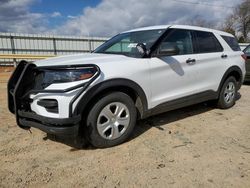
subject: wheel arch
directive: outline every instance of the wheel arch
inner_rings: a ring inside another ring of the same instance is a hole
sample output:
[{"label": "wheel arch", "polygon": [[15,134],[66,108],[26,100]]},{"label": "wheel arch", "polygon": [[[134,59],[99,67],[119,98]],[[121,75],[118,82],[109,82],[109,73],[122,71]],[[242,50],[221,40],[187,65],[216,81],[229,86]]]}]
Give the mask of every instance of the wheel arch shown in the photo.
[{"label": "wheel arch", "polygon": [[227,70],[223,76],[220,83],[218,90],[219,93],[221,89],[223,85],[223,84],[226,80],[227,78],[231,76],[235,77],[236,80],[238,85],[237,90],[240,89],[241,86],[243,81],[243,75],[241,69],[237,66],[233,66],[228,69]]},{"label": "wheel arch", "polygon": [[116,79],[111,79],[97,84],[88,90],[81,98],[77,104],[75,108],[73,113],[76,115],[79,114],[87,114],[94,103],[98,100],[104,95],[108,94],[109,93],[118,91],[123,92],[131,97],[134,102],[139,115],[139,118],[143,118],[148,108],[148,104],[146,95],[143,89],[135,82],[131,80],[127,79],[122,79],[118,78]]}]

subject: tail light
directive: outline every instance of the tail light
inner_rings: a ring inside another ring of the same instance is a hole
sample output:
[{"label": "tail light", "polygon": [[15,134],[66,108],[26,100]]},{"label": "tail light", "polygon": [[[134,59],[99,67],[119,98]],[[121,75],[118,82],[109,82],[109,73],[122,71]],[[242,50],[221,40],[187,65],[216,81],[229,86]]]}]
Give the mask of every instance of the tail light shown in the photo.
[{"label": "tail light", "polygon": [[242,54],[241,56],[245,61],[246,62],[247,62],[247,58],[246,54]]}]

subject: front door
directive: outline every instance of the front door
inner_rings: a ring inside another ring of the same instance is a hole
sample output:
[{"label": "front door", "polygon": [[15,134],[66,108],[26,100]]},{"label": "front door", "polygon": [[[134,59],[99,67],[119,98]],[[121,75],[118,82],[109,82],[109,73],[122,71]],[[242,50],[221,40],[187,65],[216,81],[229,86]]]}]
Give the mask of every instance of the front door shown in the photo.
[{"label": "front door", "polygon": [[[151,76],[151,101],[152,107],[154,107],[165,102],[191,95],[199,92],[199,81],[201,77],[198,69],[197,58],[197,54],[194,54],[193,37],[192,31],[187,30],[175,29],[164,39],[150,60]],[[174,55],[169,55],[167,56],[161,55],[161,50],[167,49],[170,48],[177,48],[178,53]]]}]

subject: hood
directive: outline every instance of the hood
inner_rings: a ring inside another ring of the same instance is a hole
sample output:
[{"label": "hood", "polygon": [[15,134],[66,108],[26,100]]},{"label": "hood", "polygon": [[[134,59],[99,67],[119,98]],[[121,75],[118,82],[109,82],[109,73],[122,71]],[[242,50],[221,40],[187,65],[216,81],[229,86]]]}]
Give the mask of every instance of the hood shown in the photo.
[{"label": "hood", "polygon": [[125,61],[135,59],[135,58],[128,57],[123,55],[103,54],[93,53],[87,53],[85,54],[77,54],[73,55],[61,56],[41,60],[34,62],[35,65],[39,67],[46,66],[54,66],[69,65],[73,65],[92,64],[96,64],[96,65],[105,63],[110,62],[120,61]]}]

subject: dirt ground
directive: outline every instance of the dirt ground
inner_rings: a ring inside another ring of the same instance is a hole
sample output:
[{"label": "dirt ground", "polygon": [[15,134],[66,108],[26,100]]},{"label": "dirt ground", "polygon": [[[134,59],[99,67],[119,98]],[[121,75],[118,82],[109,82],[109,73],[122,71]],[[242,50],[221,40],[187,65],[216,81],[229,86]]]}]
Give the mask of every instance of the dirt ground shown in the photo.
[{"label": "dirt ground", "polygon": [[0,77],[0,187],[217,187],[221,188],[236,187],[250,187],[250,85],[244,85],[240,91],[241,97],[235,106],[228,110],[220,110],[201,104],[166,113],[138,122],[132,139],[119,146],[106,149],[95,149],[90,147],[79,150],[71,146],[68,141],[48,138],[46,134],[33,128],[31,133],[16,127],[14,116],[7,111],[6,90],[6,80],[9,76],[10,72],[1,72]]}]

